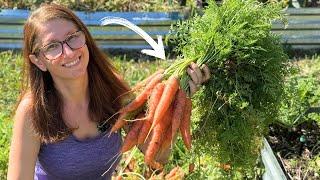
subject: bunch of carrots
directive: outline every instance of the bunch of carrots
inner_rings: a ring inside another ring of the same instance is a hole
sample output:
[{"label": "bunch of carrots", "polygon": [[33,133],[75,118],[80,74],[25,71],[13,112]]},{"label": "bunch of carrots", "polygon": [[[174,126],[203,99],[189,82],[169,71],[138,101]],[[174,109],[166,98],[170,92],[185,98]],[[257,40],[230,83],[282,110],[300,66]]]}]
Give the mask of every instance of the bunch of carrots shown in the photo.
[{"label": "bunch of carrots", "polygon": [[[192,106],[191,100],[180,86],[180,82],[177,76],[172,75],[166,80],[164,80],[164,70],[159,70],[134,87],[132,90],[135,91],[139,89],[142,89],[138,95],[129,103],[119,110],[119,116],[116,122],[111,129],[111,134],[128,124],[128,121],[132,121],[131,125],[124,140],[122,148],[120,153],[125,153],[135,146],[144,144],[148,140],[149,142],[145,154],[145,163],[155,169],[162,169],[163,167],[161,163],[156,161],[156,156],[159,152],[160,154],[170,149],[178,131],[180,131],[184,143],[189,151],[191,148],[191,142],[190,121]],[[130,120],[126,119],[130,113],[141,110],[146,104],[147,110],[139,113],[134,120]]]}]

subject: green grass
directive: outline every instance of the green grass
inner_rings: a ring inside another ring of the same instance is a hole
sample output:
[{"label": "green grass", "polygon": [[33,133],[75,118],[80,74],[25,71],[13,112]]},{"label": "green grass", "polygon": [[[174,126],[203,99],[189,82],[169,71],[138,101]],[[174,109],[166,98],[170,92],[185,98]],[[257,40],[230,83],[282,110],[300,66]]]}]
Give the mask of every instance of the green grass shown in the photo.
[{"label": "green grass", "polygon": [[12,113],[19,91],[19,86],[21,66],[21,56],[14,54],[10,51],[0,52],[0,68],[1,66],[0,75],[0,98],[1,96],[0,103],[0,150],[1,148],[0,155],[0,179],[5,179],[7,171],[8,158],[10,138],[11,137],[12,123],[11,118],[12,120]]}]

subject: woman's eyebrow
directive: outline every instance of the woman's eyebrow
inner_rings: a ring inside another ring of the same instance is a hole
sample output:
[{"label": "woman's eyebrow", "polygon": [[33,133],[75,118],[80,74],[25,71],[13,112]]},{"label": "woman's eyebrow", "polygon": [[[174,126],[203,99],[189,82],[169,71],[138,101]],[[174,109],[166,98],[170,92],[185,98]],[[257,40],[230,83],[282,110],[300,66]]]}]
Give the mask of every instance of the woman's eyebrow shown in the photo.
[{"label": "woman's eyebrow", "polygon": [[64,39],[63,40],[59,40],[55,38],[50,39],[45,43],[43,43],[43,46],[45,46],[52,43],[59,42],[63,41],[69,37],[69,36],[77,31],[77,29],[73,29],[68,31],[66,31],[68,32],[64,34]]}]

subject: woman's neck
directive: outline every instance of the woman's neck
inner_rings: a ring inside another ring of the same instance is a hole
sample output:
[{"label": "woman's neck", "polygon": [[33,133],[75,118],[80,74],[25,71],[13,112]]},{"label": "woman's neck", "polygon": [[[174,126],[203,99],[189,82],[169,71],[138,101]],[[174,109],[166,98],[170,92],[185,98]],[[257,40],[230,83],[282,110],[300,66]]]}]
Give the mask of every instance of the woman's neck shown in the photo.
[{"label": "woman's neck", "polygon": [[80,78],[69,80],[59,80],[55,81],[55,86],[62,96],[65,103],[78,104],[88,103],[89,96],[88,83],[88,76],[86,73],[86,75]]}]

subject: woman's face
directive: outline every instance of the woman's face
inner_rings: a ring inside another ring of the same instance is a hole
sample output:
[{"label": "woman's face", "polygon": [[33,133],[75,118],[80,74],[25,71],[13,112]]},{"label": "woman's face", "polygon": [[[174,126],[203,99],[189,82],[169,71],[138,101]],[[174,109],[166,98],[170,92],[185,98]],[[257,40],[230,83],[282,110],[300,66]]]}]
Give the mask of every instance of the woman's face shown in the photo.
[{"label": "woman's face", "polygon": [[[40,24],[38,37],[36,41],[40,50],[38,55],[29,55],[30,59],[37,67],[43,71],[49,71],[54,80],[63,79],[73,79],[83,77],[87,72],[87,67],[89,60],[89,52],[86,44],[77,49],[73,49],[71,40],[78,38],[78,33],[79,29],[71,22],[63,19],[55,19],[49,21],[45,23]],[[62,55],[55,57],[53,60],[49,53],[58,46],[62,49]],[[59,42],[64,42],[61,48]],[[81,35],[84,36],[83,32]]]}]

